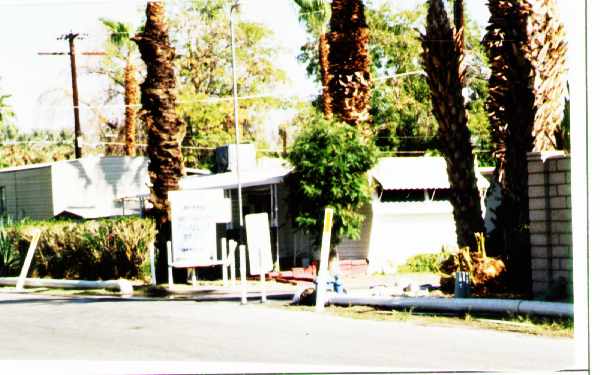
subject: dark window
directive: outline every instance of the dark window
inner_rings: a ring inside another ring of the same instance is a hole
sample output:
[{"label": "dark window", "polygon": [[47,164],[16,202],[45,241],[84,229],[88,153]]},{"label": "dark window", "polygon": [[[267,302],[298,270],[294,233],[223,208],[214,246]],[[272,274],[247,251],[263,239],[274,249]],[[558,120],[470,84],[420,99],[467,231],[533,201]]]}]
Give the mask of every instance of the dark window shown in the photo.
[{"label": "dark window", "polygon": [[450,199],[450,189],[430,189],[428,190],[429,198],[430,200],[435,201],[446,201]]},{"label": "dark window", "polygon": [[381,196],[381,202],[396,202],[419,201],[425,201],[425,191],[421,189],[403,189],[401,190],[384,190]]},{"label": "dark window", "polygon": [[5,186],[0,186],[0,215],[5,215],[6,213],[6,203]]}]

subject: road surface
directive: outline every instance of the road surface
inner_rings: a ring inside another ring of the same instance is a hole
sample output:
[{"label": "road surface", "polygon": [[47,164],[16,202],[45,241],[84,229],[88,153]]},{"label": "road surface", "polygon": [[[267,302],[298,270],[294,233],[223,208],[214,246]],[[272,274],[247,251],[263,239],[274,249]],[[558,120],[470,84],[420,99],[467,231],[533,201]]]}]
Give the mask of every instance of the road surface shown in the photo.
[{"label": "road surface", "polygon": [[195,370],[200,372],[315,371],[339,372],[362,371],[431,371],[452,370],[477,371],[500,370],[539,370],[544,371],[573,369],[574,339],[537,336],[464,327],[424,326],[408,322],[358,320],[304,311],[290,311],[252,302],[244,306],[236,302],[212,302],[52,297],[0,292],[0,360],[71,361],[64,362],[33,362],[49,370],[53,364],[69,365],[74,361],[104,361],[108,365],[127,365],[128,372],[142,373],[144,369],[175,368],[180,372]]}]

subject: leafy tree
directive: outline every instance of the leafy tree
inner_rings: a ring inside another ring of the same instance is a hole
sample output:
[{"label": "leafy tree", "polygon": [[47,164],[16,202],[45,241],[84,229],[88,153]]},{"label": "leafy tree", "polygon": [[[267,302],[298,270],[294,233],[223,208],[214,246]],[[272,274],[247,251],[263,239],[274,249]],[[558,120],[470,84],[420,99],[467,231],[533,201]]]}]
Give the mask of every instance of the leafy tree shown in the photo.
[{"label": "leafy tree", "polygon": [[[180,80],[177,111],[185,123],[186,135],[183,141],[184,148],[184,159],[187,166],[208,167],[212,164],[212,150],[217,146],[233,142],[235,136],[231,96],[232,79],[229,22],[229,0],[195,0],[190,2],[171,2],[170,22],[173,32],[173,43],[177,52],[176,66]],[[237,20],[235,24],[236,44],[236,62],[238,73],[238,91],[240,98],[259,95],[273,90],[286,81],[285,72],[273,64],[279,51],[270,40],[274,32],[260,24]],[[259,141],[259,126],[268,110],[284,106],[285,100],[260,97],[256,98],[239,100],[239,117],[242,128],[242,141]],[[222,98],[219,100],[208,100],[212,98]]]},{"label": "leafy tree", "polygon": [[14,137],[0,141],[0,168],[10,167],[72,159],[74,154],[73,145],[73,135],[71,131],[64,131],[37,130],[30,133],[24,133],[18,132]]},{"label": "leafy tree", "polygon": [[311,236],[316,244],[319,241],[323,223],[324,207],[334,208],[334,221],[331,240],[332,249],[345,237],[356,240],[360,235],[360,230],[364,217],[358,211],[360,207],[370,201],[369,187],[366,173],[376,162],[376,147],[369,141],[365,141],[357,128],[344,123],[327,120],[319,113],[313,112],[310,125],[301,130],[292,146],[288,158],[294,168],[293,172],[288,176],[286,182],[290,192],[288,197],[289,213],[293,220],[294,227],[303,231]]},{"label": "leafy tree", "polygon": [[18,131],[14,123],[14,119],[15,115],[11,107],[7,102],[11,95],[0,95],[0,142],[2,142],[13,139],[15,138]]},{"label": "leafy tree", "polygon": [[[429,88],[420,63],[421,46],[417,29],[424,23],[427,8],[423,4],[411,9],[397,11],[395,3],[387,1],[376,6],[371,2],[367,2],[365,11],[369,27],[369,50],[371,65],[371,74],[374,78],[371,87],[370,118],[376,144],[382,151],[391,153],[414,152],[423,152],[436,153],[438,145],[436,134],[438,125],[432,111]],[[484,106],[487,95],[487,60],[485,52],[479,42],[481,38],[481,31],[479,27],[469,15],[465,13],[465,50],[467,107],[470,113],[468,123],[473,143],[478,149],[478,162],[488,165],[492,163],[490,136],[487,116]],[[319,76],[318,51],[316,42],[310,40],[302,48],[297,60],[305,64],[308,75],[317,80]]]},{"label": "leafy tree", "polygon": [[150,201],[153,205],[149,215],[154,218],[158,233],[156,242],[159,253],[157,276],[162,280],[166,279],[167,258],[166,253],[166,242],[171,237],[168,192],[179,189],[179,179],[183,174],[183,166],[181,150],[181,142],[185,129],[182,122],[178,117],[175,106],[176,95],[176,79],[174,62],[175,52],[169,41],[168,28],[165,15],[164,2],[148,2],[146,9],[146,22],[144,31],[136,35],[134,39],[138,46],[142,57],[147,66],[147,76],[141,87],[141,99],[148,135],[148,145],[147,152],[150,160],[148,169],[151,185]]},{"label": "leafy tree", "polygon": [[382,151],[420,151],[436,148],[436,135],[437,123],[432,113],[427,82],[419,62],[421,48],[416,27],[425,15],[424,7],[419,7],[411,10],[395,11],[390,3],[384,3],[380,7],[367,9],[370,31],[369,48],[371,56],[373,76],[391,77],[380,81],[375,81],[372,88],[371,111],[372,123],[376,135],[375,142]]},{"label": "leafy tree", "polygon": [[73,153],[72,144],[73,136],[72,132],[65,130],[56,131],[48,130],[35,130],[31,132],[25,133],[19,131],[14,122],[14,113],[6,100],[11,97],[9,95],[0,95],[0,168],[70,159]]},{"label": "leafy tree", "polygon": [[450,201],[453,207],[453,215],[456,226],[457,242],[460,247],[468,246],[473,251],[477,251],[477,243],[475,233],[482,232],[484,228],[478,188],[475,174],[470,132],[467,126],[467,112],[463,95],[464,84],[466,79],[463,58],[464,42],[462,17],[457,15],[459,29],[453,29],[450,25],[442,0],[428,0],[429,10],[427,16],[426,33],[421,36],[423,51],[422,57],[430,88],[434,114],[438,122],[438,136],[440,140],[439,148],[446,160],[449,181],[451,188]]}]

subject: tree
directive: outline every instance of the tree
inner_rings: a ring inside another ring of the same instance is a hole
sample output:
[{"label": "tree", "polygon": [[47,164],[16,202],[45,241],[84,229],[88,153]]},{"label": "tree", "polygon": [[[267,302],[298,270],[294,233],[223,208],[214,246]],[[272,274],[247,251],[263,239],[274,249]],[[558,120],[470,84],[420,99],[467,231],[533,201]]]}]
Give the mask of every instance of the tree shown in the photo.
[{"label": "tree", "polygon": [[566,91],[566,47],[564,31],[559,21],[554,0],[491,0],[488,4],[490,12],[490,21],[484,41],[491,64],[492,74],[489,81],[489,97],[486,103],[493,137],[496,147],[495,154],[497,158],[495,177],[502,187],[502,202],[498,216],[498,229],[502,250],[508,259],[508,267],[512,272],[515,284],[527,290],[530,286],[530,249],[528,227],[529,223],[527,153],[532,150],[537,151],[556,149],[557,144],[555,136],[559,133],[564,111]]},{"label": "tree", "polygon": [[309,33],[317,35],[318,39],[318,52],[319,72],[322,88],[322,106],[323,112],[326,118],[332,117],[332,99],[329,90],[329,82],[331,78],[329,71],[329,45],[327,31],[331,16],[331,6],[326,0],[294,0],[300,9],[300,19],[306,26]]},{"label": "tree", "polygon": [[[213,148],[233,141],[235,136],[232,112],[231,94],[232,78],[230,69],[231,63],[228,0],[196,0],[191,2],[171,2],[170,21],[173,32],[173,43],[178,56],[175,62],[179,78],[178,103],[177,110],[186,127],[184,158],[186,165],[197,167],[210,167],[212,163]],[[247,97],[239,102],[239,119],[243,129],[242,140],[260,142],[258,125],[262,122],[269,110],[288,104],[283,99],[263,97],[247,98],[270,92],[287,81],[285,72],[274,64],[279,52],[278,46],[274,45],[270,39],[274,32],[260,24],[239,20],[235,24],[239,98]]]},{"label": "tree", "polygon": [[369,120],[369,110],[371,77],[368,47],[368,29],[362,0],[333,0],[331,4],[331,13],[329,40],[330,49],[328,57],[331,76],[329,83],[329,89],[332,99],[332,112],[342,120],[350,125],[357,126],[362,123],[363,132],[370,133],[370,129],[363,124]]},{"label": "tree", "polygon": [[[427,9],[424,4],[410,9],[397,10],[397,3],[388,1],[374,6],[368,3],[365,10],[369,28],[369,42],[368,47],[372,80],[371,85],[370,122],[378,148],[387,153],[437,153],[437,122],[432,112],[429,87],[420,63],[421,46],[417,29],[424,23]],[[474,145],[478,148],[478,162],[489,165],[493,162],[490,151],[491,145],[487,115],[484,106],[487,95],[488,68],[485,52],[480,44],[481,31],[477,23],[465,13],[465,43],[466,87],[467,107],[469,111],[468,123]],[[310,40],[302,48],[297,60],[306,64],[307,75],[318,81],[319,77],[318,48],[316,41]]]},{"label": "tree", "polygon": [[438,123],[439,148],[446,161],[449,180],[451,188],[450,200],[452,204],[458,244],[461,248],[467,246],[473,251],[478,250],[474,233],[482,232],[484,228],[479,194],[474,169],[474,161],[469,130],[467,126],[467,113],[462,92],[465,72],[463,61],[464,40],[463,36],[464,28],[452,30],[442,0],[428,0],[429,8],[427,16],[426,33],[421,36],[423,51],[423,65],[428,77],[434,114]]},{"label": "tree", "polygon": [[399,151],[415,152],[435,149],[437,123],[431,112],[431,104],[427,82],[419,62],[421,47],[416,29],[425,14],[425,9],[420,6],[415,9],[396,11],[390,3],[383,3],[378,8],[367,8],[367,17],[369,24],[369,47],[372,76],[387,78],[373,81],[370,113],[377,146],[383,151],[395,153]]},{"label": "tree", "polygon": [[131,39],[134,35],[132,27],[124,23],[101,18],[100,20],[110,33],[109,39],[111,44],[115,47],[120,55],[125,56],[124,79],[125,126],[125,153],[129,156],[134,156],[136,152],[135,148],[136,134],[137,105],[139,95],[136,74],[137,68],[134,62],[135,43]]},{"label": "tree", "polygon": [[174,49],[170,44],[165,16],[164,4],[160,2],[148,2],[146,9],[146,24],[143,32],[139,33],[134,37],[147,68],[147,76],[141,86],[141,99],[148,135],[148,147],[147,152],[150,160],[148,169],[151,185],[150,201],[152,205],[150,216],[154,218],[158,233],[156,243],[159,253],[159,261],[156,275],[163,281],[166,277],[167,258],[166,253],[166,242],[171,238],[168,191],[179,190],[179,179],[183,174],[183,167],[181,149],[181,142],[183,138],[185,129],[182,122],[177,116],[175,104],[176,97],[175,93],[176,79],[173,61],[175,57]]},{"label": "tree", "polygon": [[11,95],[0,95],[0,143],[14,138],[18,131],[14,123],[14,119],[15,115],[11,107],[7,102]]},{"label": "tree", "polygon": [[325,207],[332,207],[334,211],[334,222],[332,231],[331,244],[333,249],[344,238],[357,239],[360,235],[360,231],[364,216],[358,212],[361,206],[370,201],[369,187],[366,172],[372,168],[376,161],[376,149],[370,141],[365,141],[358,128],[343,123],[325,119],[321,114],[313,112],[312,121],[310,125],[302,129],[291,148],[288,158],[294,168],[286,180],[289,190],[288,202],[290,216],[293,220],[294,227],[303,231],[311,236],[316,244],[320,238]]}]

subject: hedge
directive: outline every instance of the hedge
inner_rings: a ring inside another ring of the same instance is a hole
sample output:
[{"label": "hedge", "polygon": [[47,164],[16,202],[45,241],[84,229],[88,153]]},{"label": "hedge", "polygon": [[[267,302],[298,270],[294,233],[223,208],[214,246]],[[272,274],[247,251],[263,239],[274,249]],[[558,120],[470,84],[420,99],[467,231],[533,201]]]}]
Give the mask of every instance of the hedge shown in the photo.
[{"label": "hedge", "polygon": [[148,247],[153,244],[155,237],[155,228],[152,220],[136,217],[122,217],[111,219],[93,220],[80,222],[63,220],[33,221],[22,222],[4,227],[5,239],[11,243],[13,248],[18,250],[21,260],[25,258],[33,229],[38,228],[42,230],[29,273],[32,277],[48,277],[60,279],[103,280],[122,278],[132,279],[147,277],[149,268]]}]

